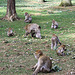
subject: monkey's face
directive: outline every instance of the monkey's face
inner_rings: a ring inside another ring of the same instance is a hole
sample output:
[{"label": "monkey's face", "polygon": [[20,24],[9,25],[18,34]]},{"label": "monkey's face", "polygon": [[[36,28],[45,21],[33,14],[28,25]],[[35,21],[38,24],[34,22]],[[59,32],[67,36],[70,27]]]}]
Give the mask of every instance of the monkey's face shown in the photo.
[{"label": "monkey's face", "polygon": [[34,55],[37,60],[39,58],[39,54],[35,52]]},{"label": "monkey's face", "polygon": [[34,53],[35,58],[38,59],[40,57],[38,55]]},{"label": "monkey's face", "polygon": [[28,14],[26,11],[25,16]]},{"label": "monkey's face", "polygon": [[40,51],[42,50],[37,50],[34,54],[35,58],[37,59],[42,55],[44,54]]}]

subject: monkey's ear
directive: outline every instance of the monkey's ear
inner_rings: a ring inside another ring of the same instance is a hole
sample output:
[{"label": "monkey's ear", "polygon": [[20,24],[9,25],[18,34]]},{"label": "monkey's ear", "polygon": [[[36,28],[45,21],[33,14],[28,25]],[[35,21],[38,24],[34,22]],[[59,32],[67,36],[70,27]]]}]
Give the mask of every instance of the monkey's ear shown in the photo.
[{"label": "monkey's ear", "polygon": [[41,26],[37,27],[40,29],[41,29]]}]

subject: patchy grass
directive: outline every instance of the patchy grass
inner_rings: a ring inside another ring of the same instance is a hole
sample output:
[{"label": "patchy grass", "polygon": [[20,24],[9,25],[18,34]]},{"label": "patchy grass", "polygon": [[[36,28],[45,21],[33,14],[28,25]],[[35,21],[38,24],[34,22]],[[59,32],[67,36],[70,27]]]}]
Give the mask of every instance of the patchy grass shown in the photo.
[{"label": "patchy grass", "polygon": [[[43,51],[43,53],[50,57],[52,57],[54,60],[53,66],[56,65],[62,68],[62,71],[50,73],[40,73],[37,75],[66,75],[66,74],[70,75],[72,71],[73,73],[75,70],[75,59],[71,58],[74,56],[75,52],[75,10],[74,6],[72,7],[60,8],[62,7],[51,7],[49,6],[50,2],[47,2],[48,6],[49,7],[45,8],[41,7],[45,5],[44,3],[39,6],[39,4],[34,4],[31,6],[35,5],[34,6],[36,5],[36,8],[34,7],[16,7],[18,16],[22,19],[21,20],[12,22],[4,21],[0,20],[0,75],[18,75],[32,75],[33,71],[32,72],[31,67],[38,61],[34,58],[33,53],[36,52],[34,51],[39,49]],[[41,30],[41,34],[43,38],[44,39],[38,39],[36,38],[32,39],[31,36],[27,37],[28,38],[23,38],[23,36],[25,33],[24,27],[28,24],[26,23],[24,23],[24,13],[26,12],[32,14],[33,21],[32,22],[40,25],[42,29]],[[71,55],[63,56],[65,57],[58,56],[57,57],[56,52],[51,50],[51,37],[54,32],[60,39],[60,40],[63,44],[67,45],[67,49],[66,53],[69,52],[71,52]],[[12,37],[7,37],[6,32],[9,27],[13,28],[13,32],[14,30],[16,33],[16,35]],[[50,28],[51,27],[52,19],[55,19],[59,24],[59,28],[55,30]],[[0,17],[2,17],[4,16],[6,11],[6,7],[0,7]],[[9,42],[5,43],[4,42],[5,40]],[[61,61],[56,61],[59,60]]]}]

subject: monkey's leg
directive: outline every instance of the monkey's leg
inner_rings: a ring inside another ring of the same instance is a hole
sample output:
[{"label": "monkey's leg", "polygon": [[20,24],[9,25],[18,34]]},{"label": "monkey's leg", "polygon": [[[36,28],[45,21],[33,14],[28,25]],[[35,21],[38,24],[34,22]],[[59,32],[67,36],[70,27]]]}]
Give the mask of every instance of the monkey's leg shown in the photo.
[{"label": "monkey's leg", "polygon": [[55,25],[54,28],[55,29],[58,27]]},{"label": "monkey's leg", "polygon": [[40,70],[41,66],[37,66],[36,70],[34,71],[32,75],[37,75],[37,74]]},{"label": "monkey's leg", "polygon": [[50,69],[45,66],[44,66],[42,67],[41,67],[40,71],[43,72],[50,72]]},{"label": "monkey's leg", "polygon": [[54,28],[53,24],[51,27],[52,28]]},{"label": "monkey's leg", "polygon": [[27,23],[31,22],[29,20],[25,20],[26,24]]},{"label": "monkey's leg", "polygon": [[57,47],[57,42],[55,42],[54,49],[55,51]]},{"label": "monkey's leg", "polygon": [[51,44],[51,49],[53,49],[53,41]]},{"label": "monkey's leg", "polygon": [[33,37],[31,38],[36,37],[35,34],[35,30],[31,30],[31,37]]},{"label": "monkey's leg", "polygon": [[61,46],[61,43],[58,37],[58,41]]}]

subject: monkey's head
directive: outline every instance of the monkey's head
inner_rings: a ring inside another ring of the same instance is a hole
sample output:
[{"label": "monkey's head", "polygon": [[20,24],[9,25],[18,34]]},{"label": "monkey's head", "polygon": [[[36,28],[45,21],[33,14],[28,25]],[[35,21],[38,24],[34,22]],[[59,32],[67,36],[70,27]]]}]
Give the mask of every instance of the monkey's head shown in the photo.
[{"label": "monkey's head", "polygon": [[12,28],[8,28],[8,30],[12,30]]},{"label": "monkey's head", "polygon": [[43,55],[42,51],[40,50],[36,50],[34,54],[35,58],[38,59],[39,59],[39,57]]},{"label": "monkey's head", "polygon": [[55,34],[51,35],[56,37],[56,35]]},{"label": "monkey's head", "polygon": [[36,35],[36,37],[41,39],[42,38],[40,32],[37,32]]},{"label": "monkey's head", "polygon": [[26,15],[29,13],[25,12],[25,16]]},{"label": "monkey's head", "polygon": [[8,31],[11,31],[12,29],[13,28],[8,28]]},{"label": "monkey's head", "polygon": [[54,18],[52,21],[53,25],[55,22]]},{"label": "monkey's head", "polygon": [[65,52],[66,50],[66,45],[61,45],[61,46],[64,50]]}]

